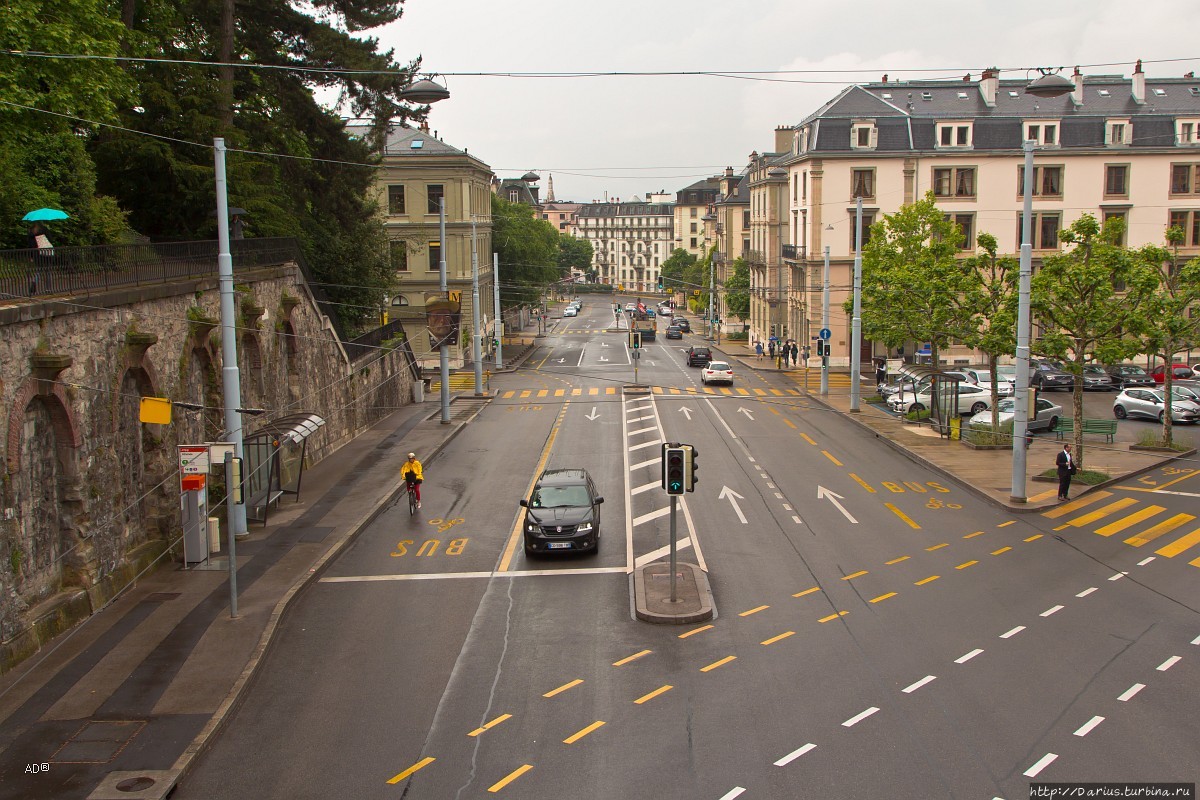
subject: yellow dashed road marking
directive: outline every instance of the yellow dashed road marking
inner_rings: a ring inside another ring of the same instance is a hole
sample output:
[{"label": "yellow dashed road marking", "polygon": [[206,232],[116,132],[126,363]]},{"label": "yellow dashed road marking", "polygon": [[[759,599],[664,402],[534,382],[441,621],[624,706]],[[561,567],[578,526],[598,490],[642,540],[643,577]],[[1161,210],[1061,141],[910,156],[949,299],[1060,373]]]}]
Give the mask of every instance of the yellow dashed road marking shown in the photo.
[{"label": "yellow dashed road marking", "polygon": [[885,562],[886,565],[892,565],[901,562],[910,558],[911,557],[906,555],[901,557]]},{"label": "yellow dashed road marking", "polygon": [[890,592],[874,598],[869,601],[871,604],[877,603],[895,596],[898,594],[895,592]]},{"label": "yellow dashed road marking", "polygon": [[983,535],[984,531],[977,531],[963,536],[964,539],[968,539]]},{"label": "yellow dashed road marking", "polygon": [[864,570],[861,570],[854,573],[846,575],[841,578],[843,580],[851,580],[857,577],[868,574],[868,571]]},{"label": "yellow dashed road marking", "polygon": [[796,633],[793,631],[788,631],[760,642],[763,646],[769,645],[781,640],[790,637]]},{"label": "yellow dashed road marking", "polygon": [[919,529],[922,527],[905,514],[892,503],[885,503],[885,506],[891,510],[895,514],[899,517],[911,527],[915,529]]},{"label": "yellow dashed road marking", "polygon": [[386,782],[389,784],[394,784],[398,783],[436,760],[434,757],[426,757],[412,766],[401,772]]},{"label": "yellow dashed road marking", "polygon": [[646,649],[639,652],[619,660],[613,663],[613,666],[621,666],[627,663],[629,663],[646,655],[651,653],[653,651]]},{"label": "yellow dashed road marking", "polygon": [[956,566],[956,569],[961,570],[969,567],[978,563],[975,559]]},{"label": "yellow dashed road marking", "polygon": [[575,679],[563,685],[544,694],[542,697],[549,698],[568,690],[584,682],[583,679]]},{"label": "yellow dashed road marking", "polygon": [[604,721],[596,721],[563,740],[563,744],[572,744],[579,740],[606,724]]},{"label": "yellow dashed road marking", "polygon": [[512,714],[504,714],[489,722],[467,734],[470,737],[476,737],[493,727],[511,718]]},{"label": "yellow dashed road marking", "polygon": [[792,596],[797,598],[802,597],[809,594],[820,591],[820,587],[813,587],[794,594]]},{"label": "yellow dashed road marking", "polygon": [[761,606],[739,613],[739,616],[746,617],[766,609],[770,607],[769,605],[761,605]]},{"label": "yellow dashed road marking", "polygon": [[820,623],[824,623],[838,618],[845,615],[849,613],[845,611],[840,611],[820,619],[819,620]]},{"label": "yellow dashed road marking", "polygon": [[1010,520],[1004,523],[1000,523],[997,527],[1002,528],[1010,526],[1015,524],[1016,520]]},{"label": "yellow dashed road marking", "polygon": [[677,638],[686,638],[698,633],[712,629],[714,626],[710,624],[679,634]]},{"label": "yellow dashed road marking", "polygon": [[718,668],[736,659],[736,656],[727,656],[700,669],[701,672],[708,672]]},{"label": "yellow dashed road marking", "polygon": [[938,579],[941,576],[933,575],[915,583],[914,585],[919,586],[924,585]]},{"label": "yellow dashed road marking", "polygon": [[492,793],[498,792],[514,780],[522,775],[529,770],[533,768],[532,765],[524,764],[499,781],[488,788],[488,791]]},{"label": "yellow dashed road marking", "polygon": [[800,435],[802,438],[810,444],[815,446],[818,443],[814,440],[807,434],[802,432]]},{"label": "yellow dashed road marking", "polygon": [[635,700],[635,704],[643,704],[652,699],[672,689],[673,685],[665,685]]},{"label": "yellow dashed road marking", "polygon": [[991,555],[997,556],[1013,549],[1011,546],[1007,546],[991,552]]},{"label": "yellow dashed road marking", "polygon": [[947,543],[941,543],[924,549],[928,552],[932,552],[945,547],[947,547],[950,545]]},{"label": "yellow dashed road marking", "polygon": [[867,492],[872,493],[876,493],[876,491],[873,487],[858,476],[854,473],[849,473],[849,477],[850,477],[862,486]]},{"label": "yellow dashed road marking", "polygon": [[1043,534],[1036,534],[1031,536],[1024,539],[1023,541],[1029,543],[1027,542],[1032,542],[1038,539],[1042,538]]},{"label": "yellow dashed road marking", "polygon": [[839,460],[826,450],[821,450],[822,454],[824,455],[836,465],[840,467],[841,466],[845,466]]}]

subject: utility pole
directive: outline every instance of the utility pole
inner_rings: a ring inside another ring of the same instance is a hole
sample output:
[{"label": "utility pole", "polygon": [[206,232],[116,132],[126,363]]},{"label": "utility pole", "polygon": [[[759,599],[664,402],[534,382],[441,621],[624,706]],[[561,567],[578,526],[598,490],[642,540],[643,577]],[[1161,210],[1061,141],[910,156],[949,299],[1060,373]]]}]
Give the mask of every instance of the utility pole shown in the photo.
[{"label": "utility pole", "polygon": [[714,261],[711,253],[709,254],[710,272],[710,280],[708,304],[708,339],[714,338],[714,325],[713,321],[714,317],[713,311],[715,290],[714,275]]},{"label": "utility pole", "polygon": [[861,370],[861,294],[862,260],[862,197],[858,196],[856,207],[856,246],[853,281],[853,307],[851,345],[851,384],[850,413],[859,413]]},{"label": "utility pole", "polygon": [[[443,338],[439,345],[440,381],[441,424],[447,424],[451,423],[449,405],[449,343]],[[443,195],[439,200],[439,287],[442,295],[448,302],[447,262],[446,257],[446,232],[445,199]]]},{"label": "utility pole", "polygon": [[[828,330],[829,326],[830,304],[830,248],[826,244],[824,251],[823,295],[822,330]],[[829,340],[824,340],[823,348],[826,354],[822,356],[820,395],[828,395],[829,388],[828,367],[828,352]]]},{"label": "utility pole", "polygon": [[503,368],[502,342],[503,330],[503,324],[500,301],[500,294],[498,272],[498,253],[493,253],[493,281],[495,318],[494,323],[494,329],[496,341],[495,360],[495,365],[497,369]]},{"label": "utility pole", "polygon": [[480,397],[483,393],[482,367],[481,356],[481,318],[480,311],[479,270],[477,247],[477,226],[476,215],[472,213],[472,304],[473,316],[472,339],[472,357],[474,365],[475,387],[475,396]]}]

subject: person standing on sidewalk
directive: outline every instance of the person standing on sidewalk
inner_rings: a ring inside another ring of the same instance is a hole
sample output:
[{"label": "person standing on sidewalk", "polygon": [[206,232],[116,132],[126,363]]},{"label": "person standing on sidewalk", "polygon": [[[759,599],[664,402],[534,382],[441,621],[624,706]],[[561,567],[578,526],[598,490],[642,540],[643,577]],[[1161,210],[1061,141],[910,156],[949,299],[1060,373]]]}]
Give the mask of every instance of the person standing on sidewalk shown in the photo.
[{"label": "person standing on sidewalk", "polygon": [[768,350],[769,356],[773,359],[775,358],[775,354],[776,344],[774,339],[772,338],[769,342]]},{"label": "person standing on sidewalk", "polygon": [[762,342],[757,340],[755,343],[756,361],[761,362],[764,354]]},{"label": "person standing on sidewalk", "polygon": [[790,350],[791,354],[792,366],[795,367],[798,365],[798,358],[799,350],[797,342],[794,339],[791,344],[791,348]]},{"label": "person standing on sidewalk", "polygon": [[1071,447],[1069,443],[1064,443],[1063,450],[1058,453],[1056,460],[1056,465],[1059,481],[1058,500],[1064,501],[1069,499],[1069,489],[1072,477],[1078,471],[1071,453]]},{"label": "person standing on sidewalk", "polygon": [[877,387],[883,388],[887,381],[887,364],[886,359],[880,358],[877,363],[876,374]]}]

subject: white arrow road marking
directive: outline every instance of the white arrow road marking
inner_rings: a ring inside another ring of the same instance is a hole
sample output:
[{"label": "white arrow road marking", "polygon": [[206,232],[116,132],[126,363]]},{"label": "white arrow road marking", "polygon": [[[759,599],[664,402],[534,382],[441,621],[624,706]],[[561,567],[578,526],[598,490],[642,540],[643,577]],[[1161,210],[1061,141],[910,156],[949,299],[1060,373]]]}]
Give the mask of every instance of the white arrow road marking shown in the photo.
[{"label": "white arrow road marking", "polygon": [[601,342],[601,347],[604,348],[608,348],[609,346],[610,345],[606,342]]},{"label": "white arrow road marking", "polygon": [[600,362],[607,362],[610,360],[603,356],[600,356],[599,359]]},{"label": "white arrow road marking", "polygon": [[678,410],[685,415],[688,421],[690,422],[692,412],[691,409],[684,407],[680,407]]},{"label": "white arrow road marking", "polygon": [[744,407],[740,407],[737,409],[737,413],[744,413],[750,421],[753,421],[753,417],[751,411]]},{"label": "white arrow road marking", "polygon": [[719,500],[728,499],[742,524],[748,524],[747,520],[740,508],[737,502],[738,499],[744,499],[744,497],[732,490],[727,486],[723,486],[718,498]]},{"label": "white arrow road marking", "polygon": [[842,505],[839,500],[844,498],[844,497],[822,486],[818,486],[817,499],[829,499],[842,514],[853,524],[858,524],[858,522]]},{"label": "white arrow road marking", "polygon": [[584,416],[593,421],[599,417],[596,407],[593,406],[590,414]]},{"label": "white arrow road marking", "polygon": [[563,358],[558,359],[556,363],[563,364],[564,364],[566,360],[565,357]]}]

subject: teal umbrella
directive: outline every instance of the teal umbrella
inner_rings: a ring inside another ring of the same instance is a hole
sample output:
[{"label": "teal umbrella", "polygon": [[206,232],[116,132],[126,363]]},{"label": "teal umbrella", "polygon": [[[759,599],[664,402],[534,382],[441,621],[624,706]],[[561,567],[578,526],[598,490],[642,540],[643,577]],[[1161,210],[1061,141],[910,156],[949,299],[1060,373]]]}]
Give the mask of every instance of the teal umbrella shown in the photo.
[{"label": "teal umbrella", "polygon": [[48,208],[42,208],[28,213],[23,217],[23,221],[31,222],[36,221],[45,221],[69,219],[69,214],[61,210]]}]

